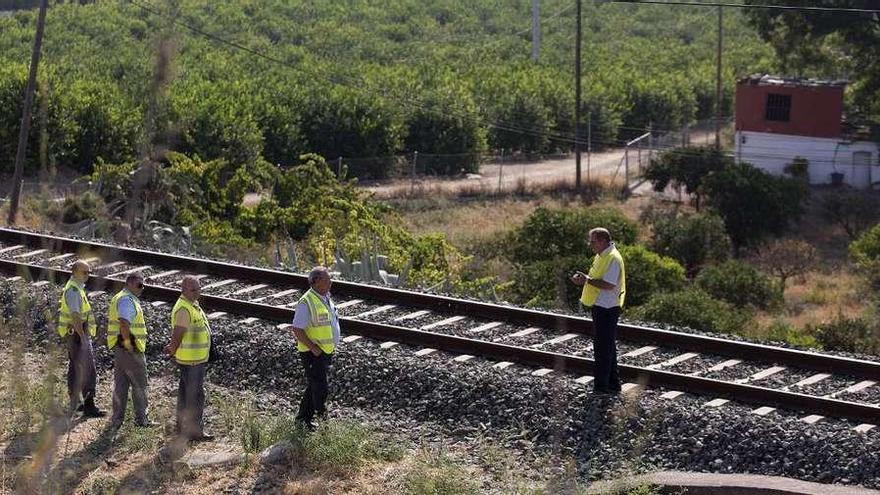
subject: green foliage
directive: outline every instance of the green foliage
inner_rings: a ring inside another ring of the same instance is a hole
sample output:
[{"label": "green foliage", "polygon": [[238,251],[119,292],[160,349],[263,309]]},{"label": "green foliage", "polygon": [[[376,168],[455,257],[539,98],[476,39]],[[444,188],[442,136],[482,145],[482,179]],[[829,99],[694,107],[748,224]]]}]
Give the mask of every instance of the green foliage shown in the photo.
[{"label": "green foliage", "polygon": [[589,230],[596,227],[606,227],[610,232],[615,242],[621,244],[630,244],[635,242],[638,232],[637,225],[626,217],[618,209],[593,207],[578,209],[551,209],[540,207],[530,214],[521,227],[512,231],[509,248],[511,260],[517,263],[531,263],[561,257],[591,255],[587,241]]},{"label": "green foliage", "polygon": [[795,179],[774,176],[748,164],[733,164],[710,174],[702,181],[710,204],[721,216],[735,248],[754,245],[769,235],[777,235],[787,229],[789,224],[800,217],[808,190],[802,182]]},{"label": "green foliage", "polygon": [[[587,273],[594,257],[581,255],[554,258],[532,262],[518,267],[514,273],[512,292],[516,301],[532,307],[577,309],[583,288],[570,282],[569,278],[571,274],[579,270]],[[676,291],[685,285],[685,273],[683,268],[673,259],[656,254],[639,245],[619,247],[625,265],[627,281],[626,307],[632,307],[640,305],[647,301],[651,294],[664,291]]]},{"label": "green foliage", "polygon": [[[535,153],[571,150],[573,93],[569,77],[571,11],[548,23],[540,62],[533,63],[520,29],[529,22],[529,3],[422,2],[407,0],[380,5],[363,3],[344,9],[330,0],[294,3],[278,0],[245,3],[185,0],[175,3],[174,11],[160,2],[154,9],[249,49],[233,50],[190,32],[168,33],[167,20],[125,2],[53,2],[35,109],[45,97],[49,157],[87,173],[98,157],[117,164],[141,156],[144,145],[157,141],[174,144],[176,150],[208,160],[222,159],[232,164],[254,163],[260,156],[274,165],[292,166],[304,152],[316,152],[328,159],[376,157],[405,154],[456,154],[460,157],[429,157],[424,164],[430,173],[457,173],[477,166],[475,155],[488,147]],[[664,130],[710,114],[714,91],[714,35],[704,29],[702,13],[652,6],[588,5],[583,16],[590,21],[590,58],[584,76],[584,115],[591,115],[593,148],[614,144],[651,124]],[[20,104],[36,11],[24,10],[0,19],[0,163],[10,163],[21,113]],[[775,69],[771,49],[759,40],[740,11],[726,15],[724,76]],[[388,176],[394,161],[352,162],[351,175],[376,178]],[[167,89],[156,90],[153,71],[156,46],[173,47],[162,54],[170,59]],[[28,171],[37,168],[40,133],[32,132],[28,145]],[[3,0],[12,8],[33,6],[32,0]],[[725,85],[724,105],[732,101],[733,85]],[[284,63],[273,63],[249,51],[263,52]]]},{"label": "green foliage", "polygon": [[687,327],[702,331],[732,334],[741,333],[751,320],[751,313],[745,310],[738,309],[729,303],[715,299],[708,294],[698,289],[690,288],[678,292],[658,293],[651,296],[647,303],[637,308],[630,314],[631,318],[647,321]]},{"label": "green foliage", "polygon": [[823,216],[829,221],[833,222],[842,227],[850,239],[854,240],[869,227],[878,220],[878,212],[880,212],[880,197],[876,192],[872,191],[844,190],[846,191],[836,191],[823,197],[821,202]]},{"label": "green foliage", "polygon": [[658,159],[653,159],[644,172],[645,179],[651,182],[655,191],[663,191],[670,185],[677,188],[682,186],[688,194],[693,196],[696,207],[699,211],[702,193],[701,186],[704,178],[712,172],[723,170],[734,163],[733,159],[724,153],[712,147],[689,146],[674,149],[661,154]]},{"label": "green foliage", "polygon": [[625,303],[627,307],[635,307],[644,304],[653,294],[661,292],[671,292],[682,288],[686,281],[684,268],[674,259],[652,252],[640,245],[621,246],[620,251],[624,261],[627,280],[626,299]]},{"label": "green foliage", "polygon": [[784,172],[794,178],[809,183],[809,161],[805,158],[799,156],[794,158],[792,162],[788,164],[784,167]]},{"label": "green foliage", "polygon": [[99,213],[99,209],[103,207],[103,202],[101,198],[92,192],[85,192],[87,193],[74,197],[66,197],[62,206],[59,220],[64,223],[71,224],[90,219],[96,219]]},{"label": "green foliage", "polygon": [[693,214],[680,214],[676,211],[656,210],[643,215],[643,219],[651,224],[653,233],[651,246],[653,250],[663,255],[672,257],[682,263],[689,275],[693,276],[704,264],[722,262],[730,256],[731,242],[725,230],[723,220],[716,214],[708,212]]},{"label": "green foliage", "polygon": [[766,309],[780,302],[781,295],[770,279],[750,264],[736,260],[730,260],[721,264],[708,266],[701,271],[695,280],[696,285],[714,298],[728,302],[737,307],[752,306],[759,309]]},{"label": "green foliage", "polygon": [[[748,9],[747,16],[763,38],[774,47],[788,73],[819,75],[852,73],[853,113],[875,121],[880,117],[880,104],[875,96],[880,84],[880,31],[877,27],[877,18],[869,14],[834,14],[818,15],[804,11],[767,9]],[[819,7],[852,8],[876,8],[875,3],[862,0],[817,0],[809,5]],[[747,4],[770,4],[800,6],[805,5],[797,0],[747,0]]]},{"label": "green foliage", "polygon": [[861,353],[880,355],[880,327],[875,320],[870,320],[866,318],[852,318],[839,314],[832,322],[822,323],[810,329],[824,349],[837,351]]},{"label": "green foliage", "polygon": [[849,244],[849,252],[850,256],[857,264],[875,292],[880,290],[880,223],[863,232],[859,238]]},{"label": "green foliage", "polygon": [[453,459],[444,453],[422,452],[414,464],[402,473],[400,481],[404,493],[408,495],[467,495],[479,493],[480,487],[471,474],[469,473]]},{"label": "green foliage", "polygon": [[578,306],[582,288],[575,285],[569,281],[570,275],[578,270],[582,271],[591,264],[593,258],[586,256],[569,256],[537,261],[516,267],[513,277],[513,283],[510,289],[514,302],[531,307],[550,308],[560,307],[575,310]]},{"label": "green foliage", "polygon": [[781,342],[800,347],[807,348],[821,348],[821,344],[811,332],[811,328],[801,329],[797,329],[792,325],[780,320],[774,320],[765,330],[765,340],[772,342]]}]

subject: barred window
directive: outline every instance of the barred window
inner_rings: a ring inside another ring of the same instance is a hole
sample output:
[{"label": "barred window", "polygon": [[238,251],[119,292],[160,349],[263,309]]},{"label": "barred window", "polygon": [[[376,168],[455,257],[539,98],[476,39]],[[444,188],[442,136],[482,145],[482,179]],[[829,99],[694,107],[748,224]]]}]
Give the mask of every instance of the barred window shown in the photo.
[{"label": "barred window", "polygon": [[791,100],[791,95],[772,94],[772,93],[767,96],[766,112],[765,119],[769,121],[778,121],[787,122],[790,120]]}]

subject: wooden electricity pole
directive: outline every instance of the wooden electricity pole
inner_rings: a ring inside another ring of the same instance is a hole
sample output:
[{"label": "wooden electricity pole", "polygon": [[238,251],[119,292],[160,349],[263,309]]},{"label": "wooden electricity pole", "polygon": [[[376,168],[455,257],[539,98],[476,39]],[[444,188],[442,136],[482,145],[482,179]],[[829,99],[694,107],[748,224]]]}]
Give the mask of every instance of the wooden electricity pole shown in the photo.
[{"label": "wooden electricity pole", "polygon": [[580,130],[581,114],[581,101],[582,97],[581,92],[581,55],[582,33],[582,0],[577,0],[576,19],[576,40],[575,63],[575,145],[576,180],[575,187],[579,192],[581,188],[581,134]]},{"label": "wooden electricity pole", "polygon": [[721,150],[721,132],[722,110],[722,58],[723,36],[723,7],[718,6],[718,29],[717,46],[716,69],[716,104],[715,127],[715,149]]},{"label": "wooden electricity pole", "polygon": [[37,27],[29,73],[25,94],[17,151],[14,164],[14,172],[8,220],[9,226],[16,223],[21,193],[23,171],[29,130],[31,122],[31,108],[35,90],[37,70],[39,62],[48,0],[41,0],[37,23]]}]

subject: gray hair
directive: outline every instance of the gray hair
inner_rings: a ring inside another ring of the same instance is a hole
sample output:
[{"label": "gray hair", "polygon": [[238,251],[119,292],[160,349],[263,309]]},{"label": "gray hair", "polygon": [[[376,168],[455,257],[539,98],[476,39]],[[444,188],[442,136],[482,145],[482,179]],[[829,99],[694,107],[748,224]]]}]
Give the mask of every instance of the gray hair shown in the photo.
[{"label": "gray hair", "polygon": [[181,288],[187,288],[185,287],[195,288],[200,286],[199,279],[192,275],[186,275],[181,281]]},{"label": "gray hair", "polygon": [[324,277],[330,278],[330,274],[328,269],[323,266],[316,266],[309,271],[308,277],[308,281],[310,286],[312,286],[320,279]]},{"label": "gray hair", "polygon": [[126,284],[132,283],[139,280],[144,282],[144,277],[142,272],[138,271],[136,271],[128,274],[125,280]]},{"label": "gray hair", "polygon": [[613,240],[610,233],[606,228],[597,227],[590,230],[588,235],[591,237],[595,236],[597,238],[609,243]]}]

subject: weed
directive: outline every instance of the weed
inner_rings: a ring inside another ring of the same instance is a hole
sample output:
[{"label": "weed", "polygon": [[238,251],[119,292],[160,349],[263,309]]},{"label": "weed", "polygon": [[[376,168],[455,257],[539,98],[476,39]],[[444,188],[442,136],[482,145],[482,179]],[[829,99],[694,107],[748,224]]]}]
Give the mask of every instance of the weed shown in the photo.
[{"label": "weed", "polygon": [[479,493],[479,486],[469,473],[444,452],[422,449],[416,457],[414,463],[400,476],[400,485],[404,493],[415,495],[463,495]]}]

